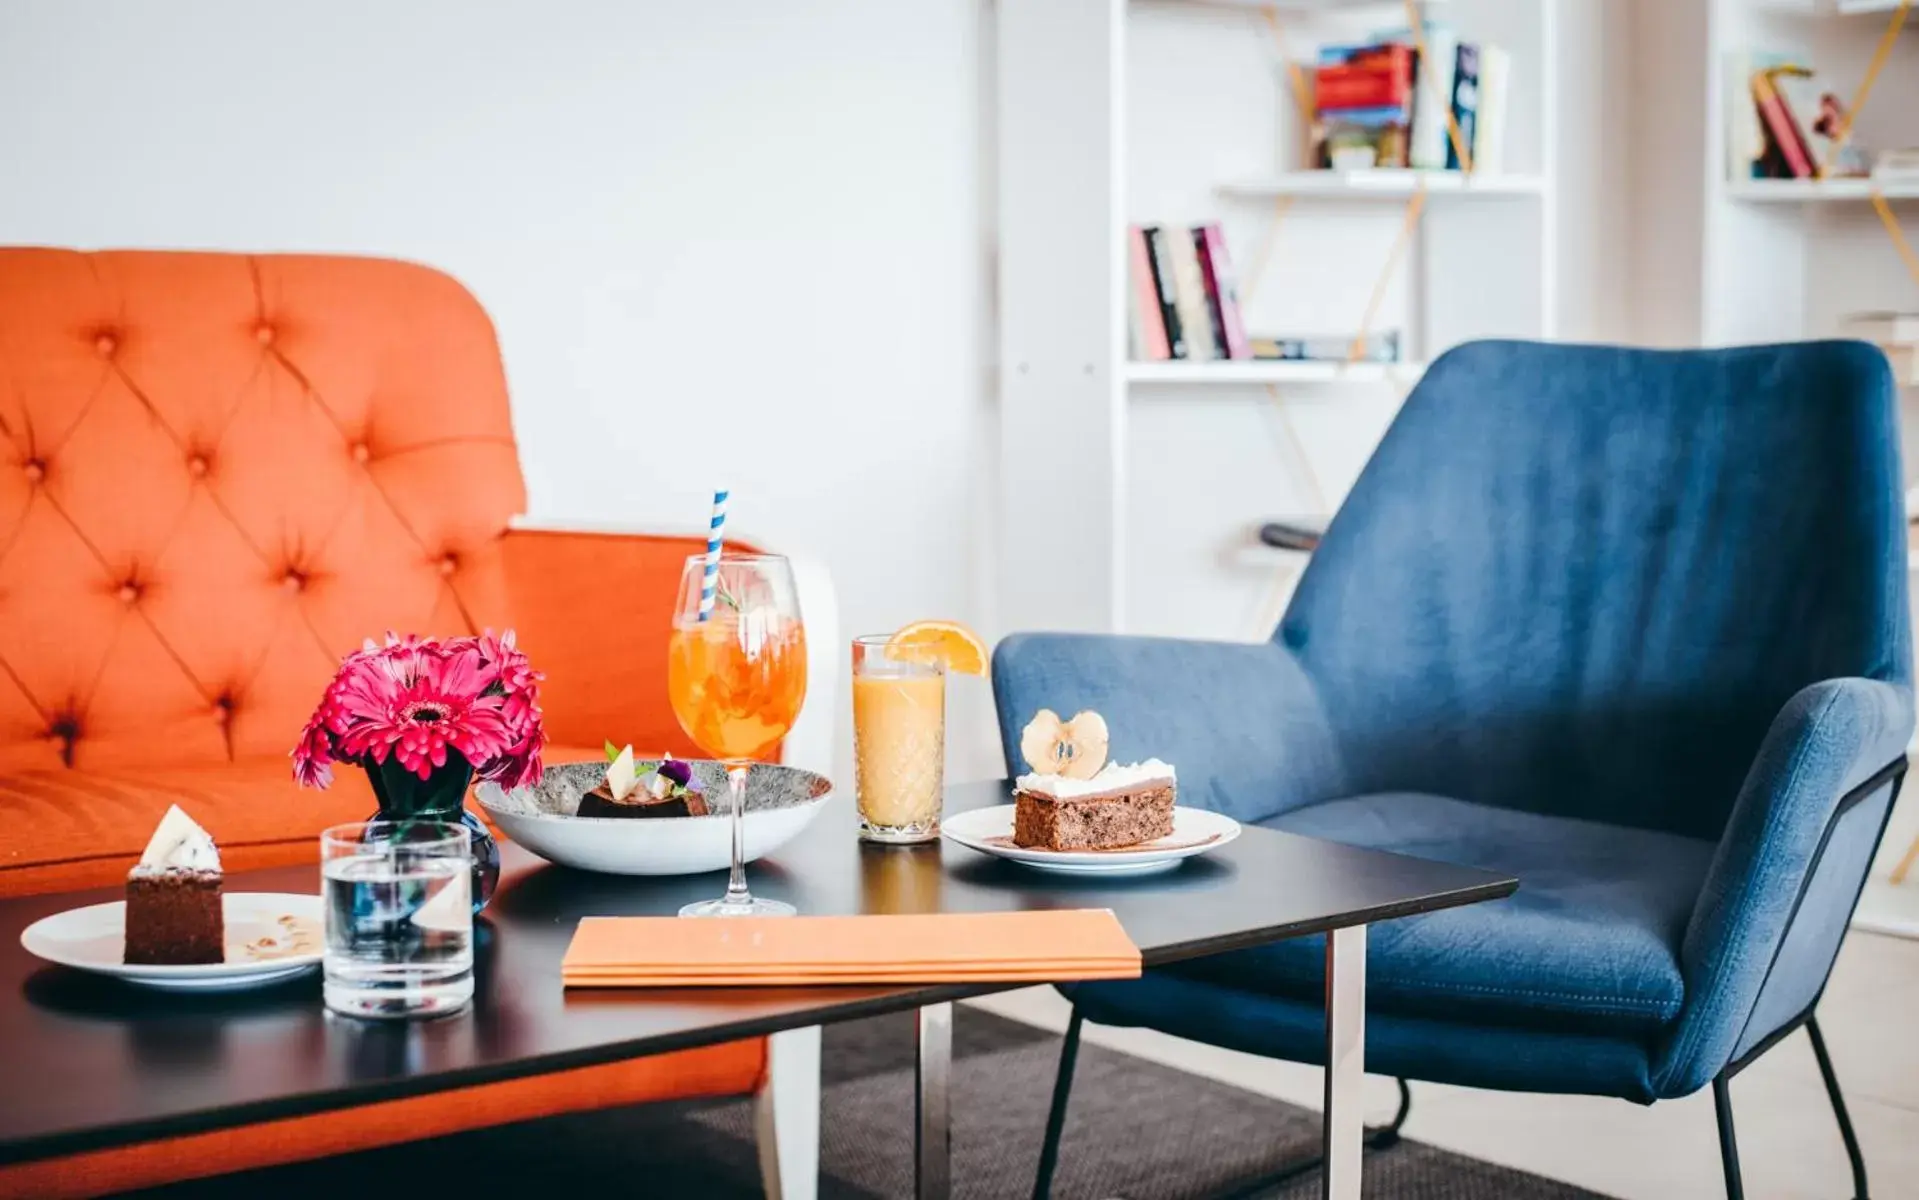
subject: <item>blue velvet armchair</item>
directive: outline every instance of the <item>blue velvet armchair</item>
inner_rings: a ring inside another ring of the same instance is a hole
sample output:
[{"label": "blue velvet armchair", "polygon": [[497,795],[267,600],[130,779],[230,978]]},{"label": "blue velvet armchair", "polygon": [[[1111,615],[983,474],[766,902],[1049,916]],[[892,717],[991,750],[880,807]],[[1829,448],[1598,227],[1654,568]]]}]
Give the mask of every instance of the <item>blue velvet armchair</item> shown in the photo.
[{"label": "blue velvet armchair", "polygon": [[[1727,1080],[1786,1033],[1807,1025],[1864,1199],[1864,1168],[1813,1015],[1902,776],[1914,721],[1897,404],[1887,365],[1871,346],[1843,342],[1679,352],[1484,341],[1444,354],[1409,398],[1323,538],[1272,641],[1256,645],[1026,633],[1001,642],[992,673],[1007,761],[1018,764],[1018,731],[1036,709],[1102,711],[1118,761],[1156,755],[1178,765],[1180,800],[1273,828],[1512,873],[1522,882],[1514,898],[1385,923],[1372,931],[1367,962],[1368,1071],[1497,1089],[1598,1094],[1649,1103],[1714,1085],[1729,1195],[1741,1195]],[[1140,980],[1072,987],[1075,1020],[1137,1026],[1286,1060],[1323,1061],[1324,940],[1311,937],[1153,970]],[[1070,1052],[1056,1098],[1062,1114],[1070,1081]],[[1049,1130],[1045,1174],[1057,1149],[1058,1118]]]}]

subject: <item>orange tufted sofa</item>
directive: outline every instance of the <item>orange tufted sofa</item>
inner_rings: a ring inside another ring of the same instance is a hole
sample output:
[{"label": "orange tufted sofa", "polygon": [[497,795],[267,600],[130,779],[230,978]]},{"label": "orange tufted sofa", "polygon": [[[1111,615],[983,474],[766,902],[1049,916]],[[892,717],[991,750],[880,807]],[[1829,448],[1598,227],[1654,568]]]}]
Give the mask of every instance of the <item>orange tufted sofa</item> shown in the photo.
[{"label": "orange tufted sofa", "polygon": [[[659,685],[678,565],[697,540],[515,527],[525,501],[498,349],[488,316],[456,281],[422,266],[359,258],[0,248],[0,896],[112,884],[122,879],[168,804],[177,802],[213,831],[230,870],[313,861],[319,828],[368,815],[374,802],[358,772],[342,771],[330,792],[296,790],[287,753],[342,654],[385,629],[443,634],[513,627],[546,682],[549,762],[596,756],[605,737],[692,754]],[[418,1100],[404,1123],[345,1112],[224,1135],[208,1154],[162,1143],[83,1162],[41,1164],[33,1182],[0,1170],[0,1193],[85,1194],[340,1152],[397,1126],[437,1134],[601,1104],[760,1090],[767,1074],[767,1044],[756,1040]]]}]

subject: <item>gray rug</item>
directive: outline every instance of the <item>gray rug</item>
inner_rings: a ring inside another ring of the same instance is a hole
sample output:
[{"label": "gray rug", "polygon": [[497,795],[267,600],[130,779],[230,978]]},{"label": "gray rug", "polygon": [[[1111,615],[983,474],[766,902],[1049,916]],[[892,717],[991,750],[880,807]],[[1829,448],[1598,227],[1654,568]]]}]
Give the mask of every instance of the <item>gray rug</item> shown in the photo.
[{"label": "gray rug", "polygon": [[[743,1200],[760,1194],[748,1103],[729,1101],[649,1106],[546,1120],[147,1192],[154,1200],[228,1200],[265,1195],[378,1196],[429,1188],[434,1196],[603,1194]],[[1086,1042],[1082,1047],[1054,1193],[1058,1200],[1181,1200],[1209,1195],[1316,1150],[1320,1127],[1315,1113]],[[1002,1200],[1030,1194],[1057,1057],[1056,1035],[961,1006],[955,1032],[954,1171],[957,1197]],[[913,1045],[910,1015],[830,1027],[825,1034],[821,1197],[825,1200],[896,1200],[912,1193]],[[1409,1141],[1367,1156],[1365,1186],[1369,1200],[1602,1200],[1595,1193]],[[1318,1174],[1309,1173],[1259,1200],[1304,1200],[1318,1195]]]}]

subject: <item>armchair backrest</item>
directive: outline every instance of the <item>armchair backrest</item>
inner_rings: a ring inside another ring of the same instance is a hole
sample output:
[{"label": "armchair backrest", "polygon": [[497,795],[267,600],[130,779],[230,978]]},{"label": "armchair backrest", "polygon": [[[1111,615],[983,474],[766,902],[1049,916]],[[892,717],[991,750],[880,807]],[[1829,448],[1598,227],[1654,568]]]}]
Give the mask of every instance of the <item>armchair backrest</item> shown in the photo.
[{"label": "armchair backrest", "polygon": [[1327,532],[1275,637],[1292,647],[1319,689],[1355,790],[1428,790],[1497,806],[1717,838],[1768,725],[1796,690],[1829,677],[1863,676],[1910,685],[1911,657],[1897,405],[1890,374],[1880,353],[1863,343],[1827,342],[1723,350],[1663,351],[1489,341],[1461,346],[1438,359],[1409,398]]},{"label": "armchair backrest", "polygon": [[456,281],[422,266],[358,258],[0,249],[0,769],[189,764],[285,753],[343,653],[384,628],[467,632],[506,608],[499,535],[525,504],[499,354],[487,315]]}]

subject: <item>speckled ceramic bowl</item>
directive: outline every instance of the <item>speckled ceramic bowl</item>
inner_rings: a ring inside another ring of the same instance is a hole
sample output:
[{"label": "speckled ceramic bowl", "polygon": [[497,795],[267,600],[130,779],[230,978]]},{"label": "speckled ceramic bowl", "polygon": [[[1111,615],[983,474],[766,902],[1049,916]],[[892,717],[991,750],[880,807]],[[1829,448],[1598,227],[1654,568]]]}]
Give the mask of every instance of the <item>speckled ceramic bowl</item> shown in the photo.
[{"label": "speckled ceramic bowl", "polygon": [[[627,875],[682,875],[727,869],[731,854],[727,782],[720,762],[693,760],[695,786],[704,793],[713,812],[703,817],[621,818],[583,818],[576,815],[582,796],[605,778],[605,762],[563,763],[546,768],[540,783],[507,791],[486,781],[476,791],[479,804],[509,838],[550,861],[586,870]],[[745,857],[748,862],[771,853],[798,834],[821,810],[832,793],[832,782],[819,774],[778,764],[755,764],[748,776],[745,818]],[[637,763],[643,778],[657,763]]]}]

